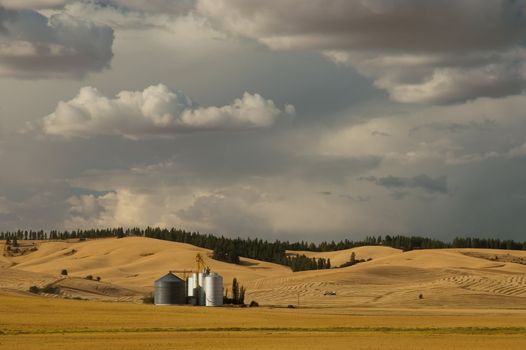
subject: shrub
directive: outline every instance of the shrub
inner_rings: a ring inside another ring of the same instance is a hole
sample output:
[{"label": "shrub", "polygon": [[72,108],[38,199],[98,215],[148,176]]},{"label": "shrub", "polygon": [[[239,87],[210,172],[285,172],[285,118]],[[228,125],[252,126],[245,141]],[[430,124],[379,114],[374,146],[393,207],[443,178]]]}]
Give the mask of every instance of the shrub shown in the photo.
[{"label": "shrub", "polygon": [[259,307],[259,303],[255,301],[251,301],[249,305],[249,307]]},{"label": "shrub", "polygon": [[87,280],[93,280],[93,276],[91,275],[89,275],[85,277]]},{"label": "shrub", "polygon": [[70,297],[66,296],[65,298],[64,296],[64,299],[73,300],[87,300],[89,299],[85,299],[80,297]]},{"label": "shrub", "polygon": [[68,276],[68,270],[67,269],[63,269],[61,272],[61,275],[64,276]]},{"label": "shrub", "polygon": [[424,299],[424,298],[423,294],[419,294],[419,299]]},{"label": "shrub", "polygon": [[[355,252],[352,252],[349,260],[338,267],[342,268],[352,266],[361,263],[365,262],[367,261],[364,259],[357,259],[356,256]],[[370,260],[366,260],[369,261],[373,259],[371,259]]]},{"label": "shrub", "polygon": [[97,282],[100,282],[101,281],[101,277],[99,276],[96,277]]},{"label": "shrub", "polygon": [[49,294],[59,294],[60,292],[60,288],[54,286],[48,285],[42,288],[38,288],[40,287],[34,285],[29,288],[29,292],[36,294],[44,293]]},{"label": "shrub", "polygon": [[60,289],[59,288],[54,286],[49,285],[47,286],[46,286],[40,290],[42,293],[51,294],[58,294],[60,293]]}]

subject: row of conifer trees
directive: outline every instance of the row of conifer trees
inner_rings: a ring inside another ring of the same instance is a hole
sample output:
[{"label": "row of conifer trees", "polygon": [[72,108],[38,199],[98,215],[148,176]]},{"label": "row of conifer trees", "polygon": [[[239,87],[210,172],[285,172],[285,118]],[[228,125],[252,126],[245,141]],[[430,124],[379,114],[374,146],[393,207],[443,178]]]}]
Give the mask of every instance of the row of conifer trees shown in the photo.
[{"label": "row of conifer trees", "polygon": [[0,240],[8,240],[16,245],[19,240],[40,240],[93,239],[113,237],[120,238],[131,236],[139,236],[191,244],[197,246],[213,250],[213,259],[239,264],[241,256],[254,259],[285,265],[296,271],[332,268],[330,260],[309,258],[302,254],[292,254],[287,250],[323,252],[341,250],[370,245],[382,245],[404,250],[454,248],[481,248],[526,250],[526,242],[522,243],[510,240],[475,238],[456,238],[450,242],[445,242],[440,240],[417,236],[391,235],[372,237],[367,237],[363,240],[356,241],[348,240],[315,243],[309,242],[269,241],[256,238],[232,238],[182,230],[174,228],[170,229],[148,227],[147,229],[133,228],[129,229],[119,228],[65,231],[28,231],[0,232]]}]

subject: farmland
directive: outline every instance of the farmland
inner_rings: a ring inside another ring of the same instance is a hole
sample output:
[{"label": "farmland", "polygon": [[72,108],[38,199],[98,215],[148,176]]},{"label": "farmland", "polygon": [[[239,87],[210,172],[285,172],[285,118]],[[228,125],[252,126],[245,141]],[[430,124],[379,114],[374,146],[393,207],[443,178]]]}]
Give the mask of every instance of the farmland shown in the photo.
[{"label": "farmland", "polygon": [[[0,256],[0,349],[164,349],[193,349],[197,348],[234,349],[318,348],[323,349],[523,349],[526,345],[526,265],[515,263],[526,255],[520,251],[508,251],[448,249],[404,252],[384,247],[364,247],[340,252],[308,253],[312,257],[324,257],[344,261],[353,251],[360,259],[373,259],[351,267],[293,273],[284,266],[243,258],[239,266],[210,259],[210,251],[190,245],[137,237],[79,242],[35,242],[37,249],[21,256]],[[142,304],[140,299],[152,290],[154,280],[169,270],[191,269],[196,252],[202,254],[212,269],[225,276],[225,288],[229,288],[229,278],[237,277],[248,289],[246,301],[256,300],[261,305],[257,308],[202,308],[187,306],[162,307]],[[28,292],[29,285],[45,286],[52,283],[61,293],[36,295]],[[507,257],[495,261],[479,254]],[[101,277],[101,281],[86,279],[88,275]],[[61,276],[61,269],[68,269],[69,276]]]},{"label": "farmland", "polygon": [[278,347],[297,348],[314,347],[318,348],[391,349],[491,349],[497,348],[520,349],[526,346],[526,312],[503,310],[489,312],[482,310],[349,309],[313,308],[297,309],[275,308],[226,308],[160,307],[123,303],[67,300],[8,294],[2,294],[0,298],[0,349],[142,349],[148,347],[158,349],[192,349],[197,347],[221,349],[272,349]]}]

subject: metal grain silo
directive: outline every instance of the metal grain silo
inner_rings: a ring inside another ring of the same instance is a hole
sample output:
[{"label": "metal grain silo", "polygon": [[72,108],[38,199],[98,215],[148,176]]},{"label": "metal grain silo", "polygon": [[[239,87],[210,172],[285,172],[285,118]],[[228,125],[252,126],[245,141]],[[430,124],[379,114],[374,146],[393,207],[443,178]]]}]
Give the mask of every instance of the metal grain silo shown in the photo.
[{"label": "metal grain silo", "polygon": [[205,277],[209,274],[205,273],[199,273],[198,276],[199,287],[198,290],[196,288],[195,294],[197,301],[197,305],[202,306],[206,305],[206,292],[204,282],[205,284]]},{"label": "metal grain silo", "polygon": [[195,292],[197,276],[197,274],[195,273],[188,277],[187,282],[187,293],[188,297],[193,297]]},{"label": "metal grain silo", "polygon": [[169,273],[164,276],[156,281],[155,280],[154,303],[157,305],[179,305],[186,304],[186,290],[185,281],[181,279],[172,273]]},{"label": "metal grain silo", "polygon": [[187,289],[188,303],[191,305],[196,305],[196,299],[194,295],[196,294],[196,284],[197,274],[194,273],[192,276],[188,277],[187,282]]},{"label": "metal grain silo", "polygon": [[223,278],[219,274],[215,273],[208,274],[204,278],[204,287],[206,303],[204,304],[207,306],[223,306]]}]

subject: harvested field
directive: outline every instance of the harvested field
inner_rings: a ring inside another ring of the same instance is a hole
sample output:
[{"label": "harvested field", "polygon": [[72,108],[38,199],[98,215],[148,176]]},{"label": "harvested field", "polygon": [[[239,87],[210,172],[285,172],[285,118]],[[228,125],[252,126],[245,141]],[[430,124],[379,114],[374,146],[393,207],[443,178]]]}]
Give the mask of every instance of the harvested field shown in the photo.
[{"label": "harvested field", "polygon": [[526,311],[447,310],[345,309],[286,309],[266,308],[250,309],[228,308],[158,307],[125,303],[116,303],[54,299],[0,294],[0,349],[116,349],[193,349],[197,347],[219,349],[274,349],[278,348],[361,349],[490,349],[522,349],[526,344]]}]

